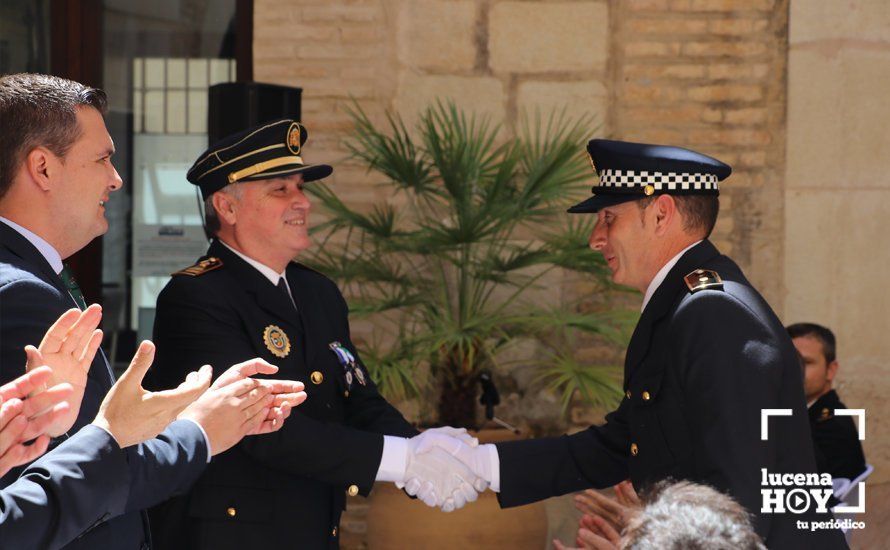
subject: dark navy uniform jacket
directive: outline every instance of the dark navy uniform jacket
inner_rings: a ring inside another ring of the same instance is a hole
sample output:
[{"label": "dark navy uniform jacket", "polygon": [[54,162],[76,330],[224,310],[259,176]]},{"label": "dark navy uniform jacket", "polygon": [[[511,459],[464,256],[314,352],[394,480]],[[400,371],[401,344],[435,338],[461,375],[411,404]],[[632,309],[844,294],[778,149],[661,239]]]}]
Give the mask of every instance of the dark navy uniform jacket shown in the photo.
[{"label": "dark navy uniform jacket", "polygon": [[[418,432],[380,395],[360,361],[350,338],[347,305],[335,284],[323,275],[292,262],[285,273],[299,313],[286,294],[253,267],[216,240],[204,258],[217,258],[222,264],[174,276],[159,296],[153,337],[158,349],[149,386],[170,388],[189,371],[210,363],[216,376],[230,365],[258,356],[279,367],[278,378],[304,381],[308,400],[294,410],[279,432],[246,438],[234,448],[216,457],[188,496],[166,504],[152,514],[153,534],[164,548],[215,549],[257,547],[289,547],[322,548],[338,546],[338,522],[346,500],[345,493],[366,495],[371,490],[381,459],[384,434],[411,437]],[[330,344],[337,341],[357,358],[366,386],[355,379],[348,388],[344,370]],[[267,329],[278,337],[282,332],[289,347],[285,356],[282,338],[267,342]]]},{"label": "dark navy uniform jacket", "polygon": [[837,478],[854,479],[867,468],[862,447],[858,437],[858,431],[852,417],[844,415],[835,415],[835,409],[846,409],[835,390],[831,390],[815,401],[809,409],[809,415],[816,455],[818,472],[826,472]]},{"label": "dark navy uniform jacket", "polygon": [[[796,520],[814,520],[814,514],[761,514],[761,467],[773,473],[816,472],[798,356],[781,322],[732,260],[722,254],[707,240],[688,250],[670,271],[645,308],[630,341],[625,362],[624,395],[618,409],[606,416],[606,423],[570,436],[498,444],[501,473],[501,506],[513,506],[590,487],[605,488],[630,477],[637,491],[665,478],[705,483],[733,497],[754,515],[756,529],[770,548],[845,548],[840,531],[810,533],[796,529]],[[723,288],[691,291],[683,278],[697,269],[714,270],[723,280]],[[790,408],[793,416],[770,418],[768,441],[760,441],[761,408]]]},{"label": "dark navy uniform jacket", "polygon": [[[205,439],[197,425],[189,421],[176,421],[155,439],[125,449],[132,489],[129,493],[122,515],[112,518],[88,500],[95,492],[78,495],[65,494],[67,498],[76,501],[78,496],[84,496],[84,510],[97,510],[92,522],[69,544],[68,548],[84,548],[139,549],[151,546],[146,515],[143,510],[190,486],[207,464],[207,449]],[[7,225],[0,223],[0,385],[24,374],[25,357],[24,348],[27,344],[39,345],[45,333],[61,314],[76,305],[59,277],[39,251],[25,238]],[[96,356],[90,368],[82,404],[74,425],[69,433],[73,434],[93,421],[102,401],[114,382],[113,375],[101,351]],[[25,516],[25,521],[33,521],[32,528],[53,531],[70,529],[67,514],[63,513],[47,525],[45,517],[36,514]],[[0,488],[11,484],[22,470],[16,468],[0,480]],[[66,490],[78,491],[82,485],[72,484]],[[118,489],[105,487],[110,496]],[[6,548],[8,543],[0,540],[0,547]],[[54,534],[48,540],[59,540]],[[107,483],[117,483],[112,477]],[[20,547],[10,543],[11,548]]]}]

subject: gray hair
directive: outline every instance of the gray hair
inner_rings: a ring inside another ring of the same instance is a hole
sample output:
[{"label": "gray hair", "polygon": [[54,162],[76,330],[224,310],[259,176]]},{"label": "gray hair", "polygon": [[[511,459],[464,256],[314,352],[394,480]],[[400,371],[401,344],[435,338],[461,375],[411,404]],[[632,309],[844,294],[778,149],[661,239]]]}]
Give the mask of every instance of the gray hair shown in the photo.
[{"label": "gray hair", "polygon": [[238,183],[232,183],[216,192],[204,200],[204,223],[206,232],[209,238],[217,235],[221,227],[221,222],[213,204],[213,196],[217,193],[224,192],[239,200],[242,196],[242,189]]},{"label": "gray hair", "polygon": [[623,548],[630,550],[767,550],[752,526],[751,518],[746,509],[729,497],[708,486],[685,481],[677,482],[665,481],[658,484],[643,498],[644,508],[628,522],[622,538]]}]

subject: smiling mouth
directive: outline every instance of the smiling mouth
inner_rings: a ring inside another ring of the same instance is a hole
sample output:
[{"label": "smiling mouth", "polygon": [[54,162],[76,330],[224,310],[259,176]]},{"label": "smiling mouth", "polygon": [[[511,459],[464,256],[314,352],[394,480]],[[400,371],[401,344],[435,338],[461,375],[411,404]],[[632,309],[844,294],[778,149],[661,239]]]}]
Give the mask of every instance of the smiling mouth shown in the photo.
[{"label": "smiling mouth", "polygon": [[304,226],[306,222],[305,221],[304,219],[298,219],[294,220],[291,220],[284,222],[289,225],[300,226]]}]

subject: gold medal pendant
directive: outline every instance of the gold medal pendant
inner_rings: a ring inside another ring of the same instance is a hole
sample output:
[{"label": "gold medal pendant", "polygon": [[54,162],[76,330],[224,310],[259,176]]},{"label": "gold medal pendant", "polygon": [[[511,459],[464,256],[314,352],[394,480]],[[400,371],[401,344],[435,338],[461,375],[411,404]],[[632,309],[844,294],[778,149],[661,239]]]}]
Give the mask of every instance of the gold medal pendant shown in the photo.
[{"label": "gold medal pendant", "polygon": [[281,328],[275,325],[269,325],[264,329],[263,338],[265,345],[273,355],[280,358],[284,358],[289,354],[291,347],[289,338]]}]

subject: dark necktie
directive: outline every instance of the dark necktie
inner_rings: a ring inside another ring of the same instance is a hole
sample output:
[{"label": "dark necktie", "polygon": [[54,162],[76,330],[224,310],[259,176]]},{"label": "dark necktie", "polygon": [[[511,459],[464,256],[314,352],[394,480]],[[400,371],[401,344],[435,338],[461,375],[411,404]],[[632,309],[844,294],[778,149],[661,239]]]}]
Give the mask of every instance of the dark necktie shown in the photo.
[{"label": "dark necktie", "polygon": [[283,277],[280,277],[277,286],[280,291],[285,295],[289,303],[291,303],[296,310],[296,305],[289,291],[286,283]]},{"label": "dark necktie", "polygon": [[75,280],[69,266],[65,265],[60,274],[60,276],[67,289],[81,310],[86,310],[86,305],[83,294],[79,286]]}]

